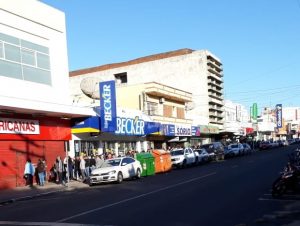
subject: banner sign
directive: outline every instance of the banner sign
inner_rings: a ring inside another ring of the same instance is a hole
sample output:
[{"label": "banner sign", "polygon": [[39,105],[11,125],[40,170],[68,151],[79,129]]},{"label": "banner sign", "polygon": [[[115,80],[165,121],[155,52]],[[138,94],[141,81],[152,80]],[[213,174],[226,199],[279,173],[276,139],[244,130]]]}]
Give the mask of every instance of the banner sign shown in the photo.
[{"label": "banner sign", "polygon": [[276,127],[278,128],[282,128],[282,104],[277,104],[276,107]]},{"label": "banner sign", "polygon": [[257,103],[253,103],[252,108],[252,113],[251,111],[252,119],[257,120],[258,110],[258,108]]},{"label": "banner sign", "polygon": [[175,125],[171,124],[161,124],[160,127],[160,134],[166,136],[175,136]]},{"label": "banner sign", "polygon": [[152,122],[148,122],[141,119],[137,116],[134,118],[125,118],[117,117],[117,129],[115,132],[115,134],[122,135],[132,135],[141,136],[159,132],[160,124],[158,123]]},{"label": "banner sign", "polygon": [[177,124],[175,124],[175,136],[191,136],[192,134],[191,125]]},{"label": "banner sign", "polygon": [[101,127],[101,131],[106,132],[115,132],[117,129],[117,124],[116,115],[117,117],[116,108],[116,98],[115,85],[115,81],[107,81],[105,82],[100,82],[100,109]]},{"label": "banner sign", "polygon": [[40,134],[39,121],[37,120],[16,119],[8,118],[0,118],[0,133],[3,134]]},{"label": "banner sign", "polygon": [[200,136],[200,127],[194,126],[191,127],[192,131],[191,129],[192,133],[192,136]]}]

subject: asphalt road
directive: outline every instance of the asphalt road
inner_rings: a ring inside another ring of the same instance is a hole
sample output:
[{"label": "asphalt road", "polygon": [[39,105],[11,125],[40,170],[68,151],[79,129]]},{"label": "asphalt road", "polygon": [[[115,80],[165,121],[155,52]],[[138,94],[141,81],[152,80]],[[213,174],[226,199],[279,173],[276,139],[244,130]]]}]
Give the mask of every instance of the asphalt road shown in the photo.
[{"label": "asphalt road", "polygon": [[[183,169],[174,170],[168,173],[143,178],[139,180],[125,181],[121,184],[106,184],[84,189],[62,192],[0,207],[0,225],[59,225],[76,224],[85,225],[89,224],[96,225],[134,225],[143,226],[164,225],[177,226],[200,225],[206,226],[281,225],[275,224],[274,215],[300,199],[299,195],[292,194],[292,198],[285,198],[281,200],[274,200],[270,194],[271,185],[287,161],[287,154],[297,146],[289,147],[257,152],[250,155]],[[285,223],[295,220],[284,218]]]}]

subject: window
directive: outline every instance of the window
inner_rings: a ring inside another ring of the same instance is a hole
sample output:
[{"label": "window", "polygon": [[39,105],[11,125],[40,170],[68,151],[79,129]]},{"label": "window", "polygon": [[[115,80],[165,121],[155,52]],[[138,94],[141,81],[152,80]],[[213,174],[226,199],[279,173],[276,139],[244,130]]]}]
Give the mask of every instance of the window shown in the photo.
[{"label": "window", "polygon": [[172,106],[164,105],[163,108],[163,116],[166,117],[172,117],[172,109],[173,111]]},{"label": "window", "polygon": [[147,114],[151,116],[152,115],[158,115],[158,104],[153,102],[147,102],[146,105],[147,103],[146,107],[147,106],[146,110]]},{"label": "window", "polygon": [[49,49],[46,47],[8,35],[0,33],[0,76],[3,76],[18,79],[39,83],[44,84],[51,85],[51,75],[50,62]]},{"label": "window", "polygon": [[4,47],[5,53],[5,59],[12,61],[14,61],[20,63],[21,61],[21,59],[20,48],[16,46],[5,43]]},{"label": "window", "polygon": [[177,108],[177,118],[182,119],[186,118],[185,117],[185,113],[184,108]]},{"label": "window", "polygon": [[33,66],[35,66],[36,65],[35,56],[34,52],[30,50],[23,49],[21,50],[22,62],[23,64],[27,64]]},{"label": "window", "polygon": [[115,76],[115,80],[117,84],[126,84],[127,82],[127,72],[122,72],[124,73],[120,73],[113,75]]},{"label": "window", "polygon": [[0,58],[3,58],[4,57],[3,52],[3,42],[0,41]]}]

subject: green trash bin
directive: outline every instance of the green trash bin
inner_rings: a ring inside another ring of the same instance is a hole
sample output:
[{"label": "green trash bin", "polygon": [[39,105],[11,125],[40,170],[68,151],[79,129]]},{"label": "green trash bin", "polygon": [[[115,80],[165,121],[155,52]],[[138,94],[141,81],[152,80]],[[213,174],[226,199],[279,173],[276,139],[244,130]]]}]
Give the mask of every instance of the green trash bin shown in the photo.
[{"label": "green trash bin", "polygon": [[153,155],[150,153],[138,153],[136,154],[136,158],[139,162],[140,161],[142,168],[142,172],[141,176],[147,176],[154,175],[155,173],[155,163]]}]

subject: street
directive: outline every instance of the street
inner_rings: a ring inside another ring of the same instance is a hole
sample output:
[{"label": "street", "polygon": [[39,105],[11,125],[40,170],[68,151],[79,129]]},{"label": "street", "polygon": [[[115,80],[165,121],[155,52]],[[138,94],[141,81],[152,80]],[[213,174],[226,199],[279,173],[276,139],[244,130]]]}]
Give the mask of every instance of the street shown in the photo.
[{"label": "street", "polygon": [[[139,180],[125,181],[121,184],[104,184],[87,188],[51,194],[37,198],[0,207],[0,225],[53,225],[61,223],[104,225],[200,225],[206,226],[263,225],[281,225],[280,223],[290,223],[300,216],[286,217],[281,219],[277,217],[278,211],[288,210],[289,206],[299,202],[300,194],[290,194],[279,200],[273,199],[270,191],[272,183],[288,160],[287,155],[298,146],[288,146],[288,147],[256,152],[250,155],[230,159],[220,162],[216,162],[184,169],[176,169],[168,173],[143,178]],[[39,224],[33,222],[40,222]]]}]

